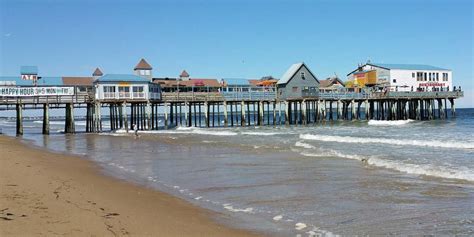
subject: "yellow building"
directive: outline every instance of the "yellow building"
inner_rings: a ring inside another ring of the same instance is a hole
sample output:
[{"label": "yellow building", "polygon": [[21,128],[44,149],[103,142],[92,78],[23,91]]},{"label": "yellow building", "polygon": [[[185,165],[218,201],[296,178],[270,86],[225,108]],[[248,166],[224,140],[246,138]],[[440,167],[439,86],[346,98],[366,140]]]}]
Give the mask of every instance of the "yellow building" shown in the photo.
[{"label": "yellow building", "polygon": [[345,84],[346,88],[351,88],[355,90],[353,91],[359,91],[358,87],[359,88],[361,88],[373,86],[377,84],[377,71],[375,70],[371,70],[369,71],[362,71],[354,72],[349,79]]}]

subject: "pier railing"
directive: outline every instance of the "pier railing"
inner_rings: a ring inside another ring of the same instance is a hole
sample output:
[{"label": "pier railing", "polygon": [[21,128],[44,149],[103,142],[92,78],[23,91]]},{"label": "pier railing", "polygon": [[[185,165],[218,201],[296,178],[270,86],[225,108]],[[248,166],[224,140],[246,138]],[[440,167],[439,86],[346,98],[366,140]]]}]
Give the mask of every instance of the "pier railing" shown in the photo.
[{"label": "pier railing", "polygon": [[186,101],[222,101],[223,97],[221,93],[219,92],[178,92],[180,93],[174,92],[163,92],[162,95],[162,100],[168,102],[181,101],[179,102]]},{"label": "pier railing", "polygon": [[70,103],[79,104],[86,103],[92,101],[91,96],[85,93],[83,94],[72,95],[50,96],[44,96],[22,97],[0,97],[0,105],[23,104],[63,104]]}]

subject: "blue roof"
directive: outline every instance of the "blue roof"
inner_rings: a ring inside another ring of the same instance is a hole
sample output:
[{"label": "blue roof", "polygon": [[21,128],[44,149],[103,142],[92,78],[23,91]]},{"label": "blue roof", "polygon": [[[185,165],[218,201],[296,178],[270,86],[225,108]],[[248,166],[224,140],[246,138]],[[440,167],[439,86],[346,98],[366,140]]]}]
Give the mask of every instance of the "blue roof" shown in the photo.
[{"label": "blue roof", "polygon": [[149,82],[150,80],[146,78],[131,74],[107,74],[103,76],[98,78],[96,81],[99,82],[115,82],[119,81],[136,82]]},{"label": "blue roof", "polygon": [[394,64],[376,63],[367,63],[370,65],[377,66],[389,69],[393,69],[410,70],[448,70],[450,69],[446,69],[429,65],[415,64]]},{"label": "blue roof", "polygon": [[[42,85],[49,86],[59,86],[63,85],[62,78],[60,77],[41,77],[37,82],[38,87],[39,86],[44,86]],[[33,81],[29,80],[22,80],[20,76],[0,76],[0,81],[14,81],[16,85],[21,86],[31,86],[33,85]]]},{"label": "blue roof", "polygon": [[227,84],[228,85],[250,85],[249,80],[250,79],[238,78],[223,78],[223,79]]},{"label": "blue roof", "polygon": [[31,75],[37,75],[38,73],[38,67],[36,66],[21,66],[20,69],[20,74]]}]

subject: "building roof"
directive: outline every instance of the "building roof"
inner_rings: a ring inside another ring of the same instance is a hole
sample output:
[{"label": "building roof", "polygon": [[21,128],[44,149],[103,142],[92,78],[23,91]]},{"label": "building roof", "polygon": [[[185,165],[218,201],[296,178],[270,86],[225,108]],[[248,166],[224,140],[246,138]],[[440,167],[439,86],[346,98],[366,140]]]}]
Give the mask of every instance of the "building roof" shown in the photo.
[{"label": "building roof", "polygon": [[328,78],[324,80],[320,80],[320,88],[323,88],[330,87],[335,84],[338,83],[342,85],[344,85],[344,81],[343,83],[338,77],[332,77]]},{"label": "building roof", "polygon": [[101,70],[97,67],[93,73],[92,75],[95,76],[103,76],[103,74]]},{"label": "building roof", "polygon": [[152,68],[150,64],[149,64],[143,57],[135,67],[134,70],[142,69],[143,70],[152,70]]},{"label": "building roof", "polygon": [[180,73],[180,77],[189,77],[190,75],[185,71],[187,70],[183,70],[181,74]]},{"label": "building roof", "polygon": [[311,71],[304,63],[305,62],[300,62],[302,63],[297,63],[290,66],[290,67],[283,75],[278,81],[277,84],[287,84],[291,79],[297,72],[301,67],[305,66],[306,68],[313,77],[319,82],[319,81],[317,78]]},{"label": "building roof", "polygon": [[62,77],[62,81],[63,85],[78,86],[92,86],[94,81],[94,78],[92,77]]},{"label": "building roof", "polygon": [[376,63],[367,63],[367,65],[371,65],[373,66],[380,67],[388,69],[410,70],[450,70],[434,66],[429,65],[417,64],[394,64]]},{"label": "building roof", "polygon": [[255,80],[240,78],[223,78],[224,81],[226,85],[230,85],[245,86],[254,85],[250,83],[252,82],[250,81],[257,81],[259,80]]},{"label": "building roof", "polygon": [[153,83],[156,83],[161,85],[164,87],[177,87],[179,83],[179,87],[221,87],[221,86],[220,82],[216,79],[207,79],[193,78],[189,80],[183,81],[176,80],[175,78],[154,78]]},{"label": "building roof", "polygon": [[36,66],[21,66],[20,69],[20,74],[31,75],[37,75],[38,73],[38,67]]},{"label": "building roof", "polygon": [[123,81],[128,82],[146,82],[150,81],[146,78],[131,74],[107,74],[103,76],[98,78],[96,81],[97,82],[119,82]]},{"label": "building roof", "polygon": [[280,79],[277,84],[285,84],[289,82],[289,81],[295,74],[304,64],[304,63],[300,62],[302,63],[297,63],[290,66],[290,67],[283,75]]}]

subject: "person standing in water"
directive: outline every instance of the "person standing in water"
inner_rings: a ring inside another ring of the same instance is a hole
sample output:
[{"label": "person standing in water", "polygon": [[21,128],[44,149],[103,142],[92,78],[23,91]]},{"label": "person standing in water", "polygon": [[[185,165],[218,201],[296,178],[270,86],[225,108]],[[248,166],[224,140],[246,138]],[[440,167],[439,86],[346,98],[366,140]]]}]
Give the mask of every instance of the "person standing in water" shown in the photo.
[{"label": "person standing in water", "polygon": [[135,136],[138,137],[138,128],[134,123],[132,127],[133,128]]}]

